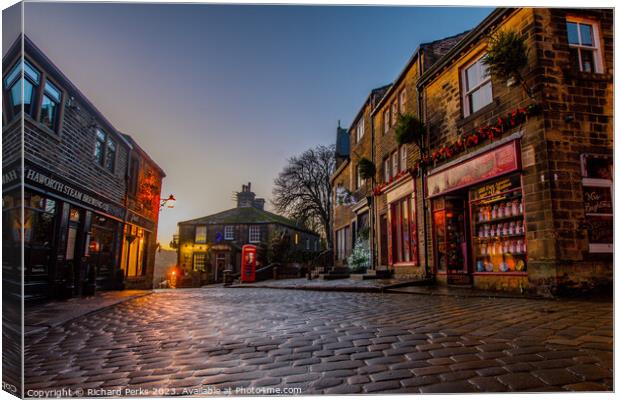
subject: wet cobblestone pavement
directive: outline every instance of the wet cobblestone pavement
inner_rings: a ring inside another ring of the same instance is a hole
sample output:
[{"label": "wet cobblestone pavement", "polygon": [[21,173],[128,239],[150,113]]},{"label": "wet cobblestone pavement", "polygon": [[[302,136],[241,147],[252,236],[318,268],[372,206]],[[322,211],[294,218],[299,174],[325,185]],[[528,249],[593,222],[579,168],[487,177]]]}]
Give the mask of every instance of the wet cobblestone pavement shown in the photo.
[{"label": "wet cobblestone pavement", "polygon": [[321,292],[267,289],[208,288],[204,289],[162,291],[125,302],[26,338],[25,365],[27,390],[76,389],[87,396],[89,388],[112,390],[145,389],[141,394],[188,394],[182,389],[196,391],[247,388],[298,388],[303,394],[388,393],[442,393],[532,391],[608,391],[613,389],[612,376],[613,354],[612,303],[569,300],[538,300],[499,298],[467,298],[398,294]]}]

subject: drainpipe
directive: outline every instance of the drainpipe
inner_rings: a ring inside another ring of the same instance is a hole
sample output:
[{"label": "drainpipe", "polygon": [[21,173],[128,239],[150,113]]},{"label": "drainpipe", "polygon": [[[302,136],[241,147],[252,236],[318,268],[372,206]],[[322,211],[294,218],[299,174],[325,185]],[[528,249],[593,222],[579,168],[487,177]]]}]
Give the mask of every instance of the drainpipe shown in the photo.
[{"label": "drainpipe", "polygon": [[371,177],[371,194],[367,198],[367,202],[369,202],[369,219],[370,217],[369,225],[371,228],[371,238],[370,242],[371,260],[370,268],[374,270],[377,264],[375,261],[376,237],[375,214],[375,207],[374,194],[372,191],[374,189],[376,181],[376,172],[377,170],[375,156],[375,139],[374,120],[372,114],[372,109],[374,106],[372,97],[372,93],[370,99],[371,106],[370,124],[371,126],[371,159],[375,166],[375,174]]},{"label": "drainpipe", "polygon": [[[428,240],[429,236],[427,233],[427,216],[426,193],[426,172],[425,168],[421,168],[422,205],[423,207],[424,241],[425,269],[426,276],[428,279],[431,275],[429,265],[429,251]],[[423,122],[426,123],[426,107],[422,106],[423,97],[419,87],[416,85],[418,112],[419,119],[423,117]],[[425,135],[421,138],[420,147],[420,158],[424,155],[426,150],[425,141],[427,135]],[[418,73],[421,74],[422,68],[421,55],[421,51],[418,55]]]}]

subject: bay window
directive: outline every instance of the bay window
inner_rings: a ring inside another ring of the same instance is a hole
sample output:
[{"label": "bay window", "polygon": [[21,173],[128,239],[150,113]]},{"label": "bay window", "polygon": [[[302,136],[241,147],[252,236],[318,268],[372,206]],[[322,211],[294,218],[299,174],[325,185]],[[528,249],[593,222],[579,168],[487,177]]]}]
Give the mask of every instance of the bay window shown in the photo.
[{"label": "bay window", "polygon": [[[39,71],[35,68],[26,60],[19,60],[4,80],[4,88],[9,92],[10,105],[13,115],[19,114],[22,110],[23,105],[23,112],[32,116],[34,112],[35,98],[36,88],[40,85],[41,75]],[[22,87],[23,89],[23,98],[22,95]]]},{"label": "bay window", "polygon": [[465,68],[462,72],[463,104],[463,113],[465,117],[474,113],[492,102],[492,89],[491,78],[486,66],[483,62],[485,56],[482,56]]}]

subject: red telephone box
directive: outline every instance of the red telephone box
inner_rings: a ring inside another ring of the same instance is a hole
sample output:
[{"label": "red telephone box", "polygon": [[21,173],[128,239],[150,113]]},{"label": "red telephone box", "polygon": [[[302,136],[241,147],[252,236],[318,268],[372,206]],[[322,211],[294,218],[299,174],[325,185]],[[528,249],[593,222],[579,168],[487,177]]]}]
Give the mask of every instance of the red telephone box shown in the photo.
[{"label": "red telephone box", "polygon": [[242,283],[254,282],[256,278],[256,254],[257,248],[253,245],[244,245],[242,248],[242,253],[241,274],[240,279]]}]

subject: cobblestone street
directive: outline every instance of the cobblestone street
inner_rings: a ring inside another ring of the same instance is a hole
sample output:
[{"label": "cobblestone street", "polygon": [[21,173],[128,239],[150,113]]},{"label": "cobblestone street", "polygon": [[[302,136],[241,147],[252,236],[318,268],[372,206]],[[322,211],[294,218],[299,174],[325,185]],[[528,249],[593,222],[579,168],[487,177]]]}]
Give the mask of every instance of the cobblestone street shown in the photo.
[{"label": "cobblestone street", "polygon": [[182,394],[183,389],[208,387],[223,389],[248,387],[261,388],[300,388],[303,393],[373,393],[382,392],[429,393],[586,390],[591,391],[612,390],[612,303],[569,300],[536,300],[501,298],[474,298],[397,294],[323,292],[265,289],[239,289],[209,288],[203,289],[161,291],[125,302],[27,337],[25,356],[26,390],[72,388],[85,391],[89,388],[162,390],[158,394]]}]

